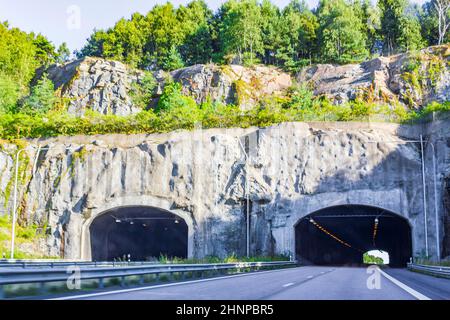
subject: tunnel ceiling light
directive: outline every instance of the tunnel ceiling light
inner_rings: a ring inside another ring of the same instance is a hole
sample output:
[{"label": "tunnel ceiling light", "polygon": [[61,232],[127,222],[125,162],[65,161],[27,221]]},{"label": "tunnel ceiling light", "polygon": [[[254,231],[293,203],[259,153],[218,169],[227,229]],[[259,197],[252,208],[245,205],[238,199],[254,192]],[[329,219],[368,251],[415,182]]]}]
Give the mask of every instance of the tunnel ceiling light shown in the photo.
[{"label": "tunnel ceiling light", "polygon": [[179,220],[176,219],[174,222],[176,223],[174,224],[179,224]]},{"label": "tunnel ceiling light", "polygon": [[316,222],[311,218],[310,217],[310,222],[321,231],[338,242],[347,247],[350,248],[354,249],[360,252],[364,252],[364,251],[358,248],[356,248],[352,246],[348,243],[344,241],[326,229]]},{"label": "tunnel ceiling light", "polygon": [[115,222],[117,223],[121,223],[121,220],[120,219],[116,219]]},{"label": "tunnel ceiling light", "polygon": [[134,225],[134,222],[132,221],[130,221],[130,225]]},{"label": "tunnel ceiling light", "polygon": [[373,246],[376,247],[376,237],[377,237],[379,221],[378,218],[375,218],[373,230],[373,236],[372,238]]}]

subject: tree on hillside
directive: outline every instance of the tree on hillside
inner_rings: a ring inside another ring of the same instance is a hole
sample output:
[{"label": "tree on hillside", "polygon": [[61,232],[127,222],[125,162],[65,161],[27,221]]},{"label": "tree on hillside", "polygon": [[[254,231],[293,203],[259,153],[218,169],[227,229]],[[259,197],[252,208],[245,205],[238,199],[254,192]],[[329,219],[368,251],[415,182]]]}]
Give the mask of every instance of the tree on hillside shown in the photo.
[{"label": "tree on hillside", "polygon": [[184,63],[180,53],[174,45],[167,54],[167,55],[162,58],[161,65],[162,68],[167,71],[171,71],[182,68],[184,67]]},{"label": "tree on hillside", "polygon": [[30,96],[25,99],[21,108],[21,110],[27,113],[45,113],[52,109],[56,100],[54,89],[54,85],[52,81],[48,79],[47,75],[45,73],[37,82],[37,84],[32,88]]},{"label": "tree on hillside", "polygon": [[363,60],[368,57],[368,52],[366,46],[367,36],[362,31],[361,21],[356,15],[351,5],[347,4],[344,0],[323,0],[319,2],[318,15],[320,25],[319,30],[319,45],[322,57],[325,61],[342,63],[346,63]]},{"label": "tree on hillside", "polygon": [[421,27],[421,33],[424,40],[426,41],[427,45],[437,45],[439,41],[439,35],[437,31],[438,29],[438,16],[432,1],[423,4],[421,9],[419,13],[419,20]]},{"label": "tree on hillside", "polygon": [[280,10],[269,0],[263,0],[261,4],[261,21],[262,23],[261,28],[263,48],[263,62],[266,64],[277,64],[276,52],[280,44],[281,38],[281,17]]},{"label": "tree on hillside", "polygon": [[75,54],[77,58],[81,58],[86,56],[103,57],[104,57],[103,46],[103,44],[106,40],[107,36],[106,32],[102,30],[98,30],[94,29],[94,31],[87,40],[86,44],[81,49],[76,51]]},{"label": "tree on hillside", "polygon": [[379,0],[378,3],[381,12],[381,33],[383,40],[383,50],[385,54],[389,55],[393,54],[397,52],[399,47],[398,43],[401,36],[401,20],[405,10],[406,6],[406,0]]},{"label": "tree on hillside", "polygon": [[146,35],[147,33],[145,48],[145,59],[144,64],[148,69],[155,65],[160,67],[162,64],[165,57],[172,53],[173,48],[178,48],[182,43],[184,37],[183,30],[183,26],[177,18],[176,10],[170,2],[163,5],[157,5],[146,15],[147,26]]},{"label": "tree on hillside", "polygon": [[236,55],[240,63],[247,63],[254,64],[257,53],[263,55],[263,46],[261,28],[261,10],[256,0],[231,0],[222,5],[219,16],[220,21],[219,26],[219,37],[222,45],[223,55],[228,56]]},{"label": "tree on hillside", "polygon": [[36,35],[33,33],[27,33],[22,31],[17,28],[11,28],[6,21],[0,24],[0,76],[8,78],[18,86],[20,95],[28,94],[29,87],[29,83],[35,74],[35,70],[43,65],[46,65],[55,61],[57,54],[52,43],[42,35]]},{"label": "tree on hillside", "polygon": [[282,42],[277,54],[277,55],[283,62],[287,70],[295,71],[301,66],[305,64],[304,60],[308,59],[308,63],[311,61],[313,52],[315,52],[316,46],[317,32],[319,25],[317,18],[308,8],[305,2],[300,2],[297,0],[292,0],[287,7],[283,10],[282,19],[282,26],[281,30],[282,38]]},{"label": "tree on hillside", "polygon": [[58,47],[57,54],[57,62],[60,63],[64,63],[70,60],[70,51],[66,43],[64,42]]},{"label": "tree on hillside", "polygon": [[400,38],[398,39],[399,47],[402,52],[406,52],[412,50],[416,50],[422,48],[424,45],[424,41],[421,34],[421,28],[419,18],[419,7],[415,6],[409,6],[405,12],[401,19],[402,28]]},{"label": "tree on hillside", "polygon": [[379,0],[378,3],[381,13],[381,33],[383,40],[383,45],[384,53],[388,55],[409,50],[414,50],[421,46],[423,42],[420,31],[420,26],[417,11],[415,8],[410,6],[407,0]]},{"label": "tree on hillside", "polygon": [[6,75],[0,73],[0,115],[4,113],[10,113],[15,111],[17,101],[20,97],[20,88],[16,82],[10,77]]},{"label": "tree on hillside", "polygon": [[450,10],[450,0],[433,0],[433,4],[436,10],[438,17],[438,31],[439,35],[438,40],[438,44],[442,44],[444,42],[445,36],[450,25],[450,16],[449,18]]},{"label": "tree on hillside", "polygon": [[179,50],[184,61],[189,65],[209,62],[212,58],[213,53],[212,42],[211,20],[213,15],[211,11],[203,0],[194,0],[186,6],[181,6],[177,11],[177,18],[183,26],[184,39],[183,40]]},{"label": "tree on hillside", "polygon": [[36,49],[35,52],[35,58],[40,65],[47,65],[55,62],[57,56],[54,45],[50,42],[47,38],[40,34],[39,34],[34,38],[33,43]]},{"label": "tree on hillside", "polygon": [[366,35],[367,40],[366,45],[367,50],[371,53],[376,53],[376,48],[379,38],[380,20],[380,16],[379,12],[378,7],[372,5],[371,0],[355,0],[352,5],[353,5],[353,9],[356,15],[361,21],[362,32]]}]

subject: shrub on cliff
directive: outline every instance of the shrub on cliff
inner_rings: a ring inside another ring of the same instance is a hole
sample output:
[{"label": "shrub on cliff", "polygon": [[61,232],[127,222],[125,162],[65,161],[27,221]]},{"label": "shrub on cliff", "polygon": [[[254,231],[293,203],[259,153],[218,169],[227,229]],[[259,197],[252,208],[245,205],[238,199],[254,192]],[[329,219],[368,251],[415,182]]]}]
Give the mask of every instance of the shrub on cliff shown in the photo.
[{"label": "shrub on cliff", "polygon": [[20,89],[17,83],[10,78],[0,73],[0,114],[14,112],[16,108],[16,103],[20,96]]},{"label": "shrub on cliff", "polygon": [[147,71],[144,75],[140,82],[134,82],[130,91],[130,95],[134,105],[142,109],[146,109],[149,105],[152,99],[154,90],[157,85],[157,82],[152,73]]},{"label": "shrub on cliff", "polygon": [[53,108],[55,103],[57,99],[56,98],[54,89],[54,85],[52,81],[48,79],[47,75],[44,74],[38,81],[37,83],[32,89],[31,95],[26,98],[23,103],[21,107],[21,111],[27,113],[40,113],[42,114],[47,112]]}]

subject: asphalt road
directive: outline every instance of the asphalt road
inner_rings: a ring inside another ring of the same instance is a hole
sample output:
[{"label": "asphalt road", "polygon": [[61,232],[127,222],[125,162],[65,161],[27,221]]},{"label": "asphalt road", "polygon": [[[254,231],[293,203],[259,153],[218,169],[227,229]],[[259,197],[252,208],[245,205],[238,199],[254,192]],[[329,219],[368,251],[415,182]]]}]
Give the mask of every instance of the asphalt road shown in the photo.
[{"label": "asphalt road", "polygon": [[[435,278],[430,276],[414,273],[404,269],[386,269],[387,276],[382,273],[367,273],[367,268],[305,266],[297,268],[271,271],[209,279],[197,280],[189,282],[170,284],[165,284],[151,287],[127,289],[109,292],[104,292],[75,296],[71,299],[106,300],[314,300],[318,299],[323,300],[396,300],[435,299],[450,299],[450,280]],[[379,278],[371,278],[370,284],[375,285],[374,289],[369,289],[367,283],[369,277],[379,275]]]}]

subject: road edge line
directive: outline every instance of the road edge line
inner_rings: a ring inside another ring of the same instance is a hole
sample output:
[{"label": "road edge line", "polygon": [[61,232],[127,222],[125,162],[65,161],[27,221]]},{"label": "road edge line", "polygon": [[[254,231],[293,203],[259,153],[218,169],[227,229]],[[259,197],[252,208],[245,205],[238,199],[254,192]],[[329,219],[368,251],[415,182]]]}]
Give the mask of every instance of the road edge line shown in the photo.
[{"label": "road edge line", "polygon": [[385,272],[378,267],[378,269],[383,276],[402,289],[414,297],[418,300],[433,300],[408,286]]}]

